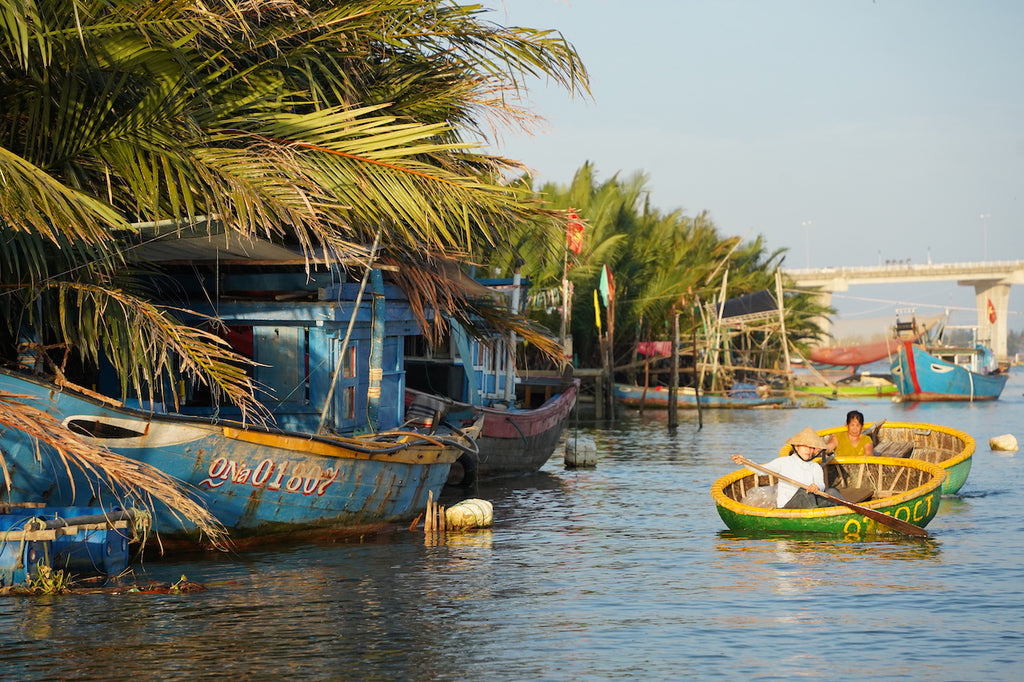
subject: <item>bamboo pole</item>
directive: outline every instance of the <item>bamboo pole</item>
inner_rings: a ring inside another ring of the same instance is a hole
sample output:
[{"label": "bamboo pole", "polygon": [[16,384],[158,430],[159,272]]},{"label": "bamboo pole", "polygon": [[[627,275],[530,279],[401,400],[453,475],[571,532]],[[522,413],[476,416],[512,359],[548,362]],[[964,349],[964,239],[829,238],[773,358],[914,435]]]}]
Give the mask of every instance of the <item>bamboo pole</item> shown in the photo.
[{"label": "bamboo pole", "polygon": [[701,387],[699,382],[697,369],[698,361],[697,351],[696,330],[695,314],[694,309],[691,309],[691,318],[692,330],[691,337],[693,348],[693,377],[695,397],[698,419],[698,430],[702,429]]},{"label": "bamboo pole", "polygon": [[679,376],[679,317],[674,304],[671,311],[672,315],[672,355],[673,361],[669,394],[668,415],[668,428],[674,428],[678,426],[678,404]]},{"label": "bamboo pole", "polygon": [[796,397],[789,352],[788,336],[786,330],[785,323],[783,293],[782,286],[781,273],[781,269],[777,269],[775,274],[777,303],[779,314],[785,365],[784,369],[788,374],[788,388],[789,398],[795,403]]},{"label": "bamboo pole", "polygon": [[640,405],[639,408],[639,414],[643,416],[649,383],[650,369],[649,357],[646,357],[644,364],[644,382]]}]

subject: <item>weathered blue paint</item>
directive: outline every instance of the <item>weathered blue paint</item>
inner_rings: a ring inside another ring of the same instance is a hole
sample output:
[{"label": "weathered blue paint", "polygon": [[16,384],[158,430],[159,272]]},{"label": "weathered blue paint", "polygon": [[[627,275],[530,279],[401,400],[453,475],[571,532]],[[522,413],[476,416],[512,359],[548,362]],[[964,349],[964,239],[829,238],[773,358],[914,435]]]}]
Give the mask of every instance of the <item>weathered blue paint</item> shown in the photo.
[{"label": "weathered blue paint", "polygon": [[920,402],[947,401],[985,401],[998,399],[1008,379],[1008,374],[997,370],[997,365],[990,349],[979,344],[956,353],[951,353],[949,357],[964,358],[963,364],[951,362],[926,351],[922,346],[908,341],[902,343],[897,356],[892,365],[891,371],[902,400]]},{"label": "weathered blue paint", "polygon": [[[145,411],[118,407],[7,371],[0,375],[0,391],[32,396],[36,406],[96,444],[186,482],[236,539],[260,538],[307,529],[360,529],[410,519],[425,507],[429,495],[439,496],[453,462],[462,454],[477,451],[472,432],[436,431],[426,436],[403,429],[405,381],[404,338],[420,332],[408,302],[397,288],[384,286],[380,271],[372,272],[371,296],[359,296],[357,285],[303,275],[226,276],[215,297],[203,280],[178,282],[183,298],[166,302],[188,312],[184,322],[212,329],[256,362],[254,380],[269,394],[260,397],[274,418],[274,429],[242,425],[238,408],[216,404],[196,387],[190,387],[180,408],[173,412],[164,404]],[[59,455],[36,443],[22,431],[0,433],[0,446],[13,470],[12,500],[63,506],[96,504],[92,491],[101,482],[76,469],[70,481]],[[195,539],[195,529],[158,504],[153,511],[162,536]],[[100,375],[100,392],[112,398],[119,395],[115,377]],[[332,391],[332,372],[340,369]]]},{"label": "weathered blue paint", "polygon": [[[439,495],[451,464],[472,442],[458,442],[440,435],[350,439],[330,438],[245,427],[240,424],[153,414],[112,406],[0,369],[0,391],[28,397],[32,405],[48,413],[73,432],[84,434],[86,440],[184,481],[237,540],[280,535],[304,529],[358,527],[363,529],[410,518],[425,507],[429,494]],[[11,502],[42,502],[50,506],[91,506],[113,497],[105,482],[72,466],[70,480],[61,455],[19,430],[7,430],[1,443],[12,479]],[[156,528],[164,537],[196,540],[196,530],[157,502],[153,510]]]}]

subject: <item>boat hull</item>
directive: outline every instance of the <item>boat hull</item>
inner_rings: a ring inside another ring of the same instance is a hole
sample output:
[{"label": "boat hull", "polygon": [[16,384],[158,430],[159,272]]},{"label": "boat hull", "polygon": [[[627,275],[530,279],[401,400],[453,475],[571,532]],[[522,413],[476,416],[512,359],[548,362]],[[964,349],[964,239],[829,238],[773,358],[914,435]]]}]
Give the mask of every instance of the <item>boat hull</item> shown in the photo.
[{"label": "boat hull", "polygon": [[851,366],[855,367],[870,364],[891,357],[896,351],[896,342],[889,340],[857,345],[840,347],[822,347],[810,349],[809,358],[814,363],[838,366]]},{"label": "boat hull", "polygon": [[[711,493],[720,516],[730,530],[739,531],[777,533],[817,533],[860,538],[896,532],[889,527],[844,506],[836,506],[808,509],[767,509],[742,503],[744,492],[756,486],[765,484],[768,479],[745,468],[723,476],[712,486]],[[860,504],[923,528],[933,519],[938,510],[942,483],[947,476],[940,466],[923,461],[880,457],[837,459],[830,467],[830,481],[838,481],[837,473],[853,483],[873,481],[879,491],[890,485],[898,485],[902,488]]]},{"label": "boat hull", "polygon": [[893,384],[880,384],[870,385],[852,385],[818,386],[805,385],[796,387],[798,393],[809,393],[817,395],[830,396],[836,398],[856,398],[860,399],[873,398],[891,398],[898,395],[898,388]]},{"label": "boat hull", "polygon": [[551,457],[564,431],[570,414],[576,402],[580,380],[576,380],[538,408],[527,410],[501,410],[489,408],[480,408],[484,418],[481,434],[478,439],[479,457],[476,474],[478,479],[496,478],[527,474],[538,471]]},{"label": "boat hull", "polygon": [[[0,371],[0,390],[29,400],[86,441],[152,467],[185,483],[228,531],[236,544],[250,544],[304,531],[330,530],[335,535],[361,534],[412,518],[425,507],[429,496],[438,497],[454,461],[473,444],[438,436],[380,434],[372,438],[327,438],[119,408],[50,385]],[[0,440],[12,478],[11,502],[42,502],[50,506],[90,506],[105,482],[67,465],[55,450],[38,444],[22,431],[8,430]],[[153,509],[154,525],[163,539],[202,544],[196,529],[157,501]]]},{"label": "boat hull", "polygon": [[64,571],[77,577],[88,576],[114,577],[123,572],[129,563],[129,547],[131,511],[118,509],[59,507],[9,507],[5,505],[0,517],[0,588],[21,585],[40,576],[43,568]]},{"label": "boat hull", "polygon": [[[748,395],[747,390],[733,395],[714,395],[702,393],[699,398],[699,407],[711,409],[731,409],[778,408],[789,407],[792,403],[788,398],[780,396],[761,397],[756,395]],[[667,409],[669,405],[669,389],[662,387],[640,387],[617,384],[614,387],[616,401],[628,407],[643,408]],[[676,403],[679,408],[690,409],[697,409],[698,405],[697,395],[691,387],[677,389]]]},{"label": "boat hull", "polygon": [[[448,407],[447,418],[465,421],[474,413],[483,416],[482,427],[477,441],[479,456],[463,455],[453,469],[453,483],[468,485],[475,481],[529,474],[538,471],[551,457],[563,433],[578,396],[580,380],[574,379],[538,407],[529,409],[512,408],[508,409],[471,406],[438,396],[433,398]],[[422,393],[408,388],[409,402]]]},{"label": "boat hull", "polygon": [[892,367],[892,374],[902,400],[914,402],[985,401],[998,399],[1008,379],[1006,373],[982,374],[943,360],[927,352],[919,345],[904,343]]},{"label": "boat hull", "polygon": [[[976,440],[967,433],[954,428],[934,424],[915,422],[892,422],[886,421],[879,430],[876,451],[897,450],[909,451],[908,457],[937,464],[945,470],[946,476],[941,492],[945,494],[956,494],[965,483],[970,472],[976,447]],[[845,431],[845,427],[837,427],[818,431],[825,438]],[[867,424],[865,429],[873,427],[873,424]],[[901,449],[899,445],[908,446]]]}]

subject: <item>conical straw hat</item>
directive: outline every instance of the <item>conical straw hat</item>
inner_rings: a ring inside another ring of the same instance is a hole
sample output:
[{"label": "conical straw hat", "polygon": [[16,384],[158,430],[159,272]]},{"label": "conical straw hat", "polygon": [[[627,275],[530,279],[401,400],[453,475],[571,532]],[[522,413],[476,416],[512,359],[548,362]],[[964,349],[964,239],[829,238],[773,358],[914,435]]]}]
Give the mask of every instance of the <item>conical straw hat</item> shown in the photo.
[{"label": "conical straw hat", "polygon": [[788,439],[785,444],[796,445],[803,445],[812,447],[821,450],[827,447],[826,441],[820,436],[810,427],[806,427],[801,431]]}]

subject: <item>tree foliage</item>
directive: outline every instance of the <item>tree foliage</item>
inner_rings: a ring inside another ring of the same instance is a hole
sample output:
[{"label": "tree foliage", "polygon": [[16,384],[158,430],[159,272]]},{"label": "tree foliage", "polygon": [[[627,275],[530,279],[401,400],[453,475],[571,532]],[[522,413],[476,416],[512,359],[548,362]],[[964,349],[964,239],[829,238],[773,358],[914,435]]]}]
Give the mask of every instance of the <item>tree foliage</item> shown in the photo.
[{"label": "tree foliage", "polygon": [[[177,327],[175,312],[157,307],[135,277],[135,223],[217,217],[230,239],[256,237],[295,247],[322,267],[348,267],[379,232],[383,251],[409,270],[436,271],[436,257],[465,257],[470,244],[501,245],[511,227],[526,223],[550,228],[552,217],[533,196],[500,180],[519,164],[478,152],[478,142],[492,127],[530,123],[530,113],[516,103],[525,79],[541,75],[575,92],[587,92],[587,74],[572,47],[556,32],[503,26],[487,21],[483,7],[436,0],[264,0],[196,2],[189,0],[0,0],[0,306],[17,333],[8,335],[2,352],[9,360],[26,330],[39,351],[57,346],[72,350],[84,362],[95,362],[100,352],[112,358],[126,389],[165,384],[173,364],[237,402],[254,409],[253,390],[229,349]],[[434,305],[455,301],[452,314],[466,317],[471,309],[454,281],[444,279]]]},{"label": "tree foliage", "polygon": [[[690,217],[682,208],[666,213],[652,207],[647,176],[639,171],[621,179],[618,174],[600,182],[591,162],[580,167],[568,186],[550,182],[533,190],[557,209],[573,208],[585,222],[583,249],[577,257],[566,253],[564,231],[545,240],[527,225],[513,236],[513,253],[495,253],[488,266],[496,271],[506,271],[517,256],[526,262],[524,269],[541,295],[537,298],[536,315],[557,329],[557,295],[564,266],[575,293],[572,299],[572,335],[578,361],[582,366],[601,367],[593,297],[605,264],[613,274],[615,289],[615,365],[628,361],[638,341],[671,340],[671,316],[695,305],[711,305],[719,298],[724,281],[729,299],[766,289],[775,293],[775,272],[781,267],[786,250],[768,252],[761,235],[750,240],[723,235],[706,210]],[[799,345],[821,333],[816,318],[828,313],[810,294],[791,291],[784,295],[788,338]],[[699,316],[681,315],[682,336],[688,339]],[[530,177],[524,177],[521,184],[531,187]]]},{"label": "tree foliage", "polygon": [[[138,248],[155,224],[174,231],[216,221],[225,244],[257,238],[288,247],[304,256],[307,268],[365,268],[366,246],[380,236],[379,262],[400,263],[405,283],[432,282],[416,299],[462,320],[475,312],[459,278],[432,277],[440,261],[471,258],[470,245],[504,245],[510,228],[523,224],[552,229],[554,216],[531,194],[502,180],[522,169],[517,162],[480,152],[480,144],[495,128],[532,124],[532,114],[518,103],[525,80],[540,76],[577,93],[587,93],[587,74],[574,49],[556,32],[494,24],[481,6],[438,0],[0,0],[0,312],[8,322],[0,331],[0,361],[15,363],[27,348],[61,384],[71,369],[111,362],[125,396],[149,399],[158,386],[176,390],[179,375],[210,387],[216,399],[241,406],[243,417],[265,415],[244,359],[211,334],[180,323],[184,313],[161,305],[161,298],[146,286],[161,264],[141,261]],[[118,464],[66,430],[25,429],[31,407],[1,395],[7,424],[38,436],[92,469],[98,460],[114,481]],[[150,479],[141,483],[158,492],[163,482]],[[191,516],[188,506],[169,501]]]}]

